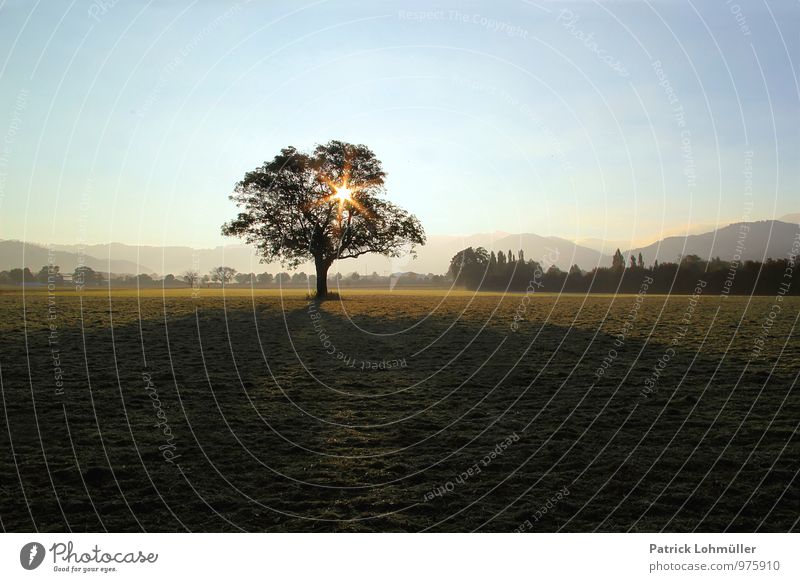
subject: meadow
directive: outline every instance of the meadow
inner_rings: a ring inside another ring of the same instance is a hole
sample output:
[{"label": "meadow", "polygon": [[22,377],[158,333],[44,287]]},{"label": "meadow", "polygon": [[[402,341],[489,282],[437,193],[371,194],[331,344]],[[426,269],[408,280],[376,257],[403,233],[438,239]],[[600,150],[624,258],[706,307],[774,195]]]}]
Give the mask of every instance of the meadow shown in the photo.
[{"label": "meadow", "polygon": [[196,289],[104,290],[0,291],[0,520],[4,531],[789,531],[797,528],[800,500],[797,488],[800,348],[797,328],[800,298],[699,296],[510,294],[439,290],[345,290],[340,300],[312,302],[302,292]]}]

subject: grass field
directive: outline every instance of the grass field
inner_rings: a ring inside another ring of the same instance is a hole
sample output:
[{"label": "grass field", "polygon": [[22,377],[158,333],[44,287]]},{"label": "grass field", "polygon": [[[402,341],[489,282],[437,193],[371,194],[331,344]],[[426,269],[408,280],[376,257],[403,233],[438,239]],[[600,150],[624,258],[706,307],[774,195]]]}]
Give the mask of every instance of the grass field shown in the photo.
[{"label": "grass field", "polygon": [[410,290],[392,292],[346,290],[341,301],[310,303],[301,291],[206,290],[102,291],[0,292],[0,380],[3,394],[0,421],[0,518],[5,531],[595,531],[786,531],[797,528],[800,500],[797,486],[800,348],[797,327],[800,299],[775,297],[512,295]]}]

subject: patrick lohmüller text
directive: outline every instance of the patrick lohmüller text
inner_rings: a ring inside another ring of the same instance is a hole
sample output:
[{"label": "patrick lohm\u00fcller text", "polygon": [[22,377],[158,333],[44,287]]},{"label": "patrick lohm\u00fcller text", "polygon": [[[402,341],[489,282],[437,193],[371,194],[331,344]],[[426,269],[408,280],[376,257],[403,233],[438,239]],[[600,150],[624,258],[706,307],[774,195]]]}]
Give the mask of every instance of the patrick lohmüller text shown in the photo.
[{"label": "patrick lohm\u00fcller text", "polygon": [[649,546],[650,553],[667,554],[752,554],[756,553],[756,546],[751,546],[740,543],[730,544],[718,546],[710,544],[678,544],[660,545],[651,543]]}]

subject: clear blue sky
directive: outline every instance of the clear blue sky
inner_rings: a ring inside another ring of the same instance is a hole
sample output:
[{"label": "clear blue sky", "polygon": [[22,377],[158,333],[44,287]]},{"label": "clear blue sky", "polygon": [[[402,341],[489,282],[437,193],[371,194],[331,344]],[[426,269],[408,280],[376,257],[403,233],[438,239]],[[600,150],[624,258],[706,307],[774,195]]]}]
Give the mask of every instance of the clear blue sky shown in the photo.
[{"label": "clear blue sky", "polygon": [[524,2],[367,2],[343,1],[246,3],[118,0],[25,2],[0,0],[0,237],[63,243],[81,241],[212,246],[224,241],[218,227],[236,212],[227,196],[241,176],[288,144],[307,149],[332,138],[368,144],[385,163],[390,198],[418,215],[429,233],[530,232],[576,238],[651,240],[693,224],[772,217],[800,211],[800,97],[798,90],[800,7],[799,2]]}]

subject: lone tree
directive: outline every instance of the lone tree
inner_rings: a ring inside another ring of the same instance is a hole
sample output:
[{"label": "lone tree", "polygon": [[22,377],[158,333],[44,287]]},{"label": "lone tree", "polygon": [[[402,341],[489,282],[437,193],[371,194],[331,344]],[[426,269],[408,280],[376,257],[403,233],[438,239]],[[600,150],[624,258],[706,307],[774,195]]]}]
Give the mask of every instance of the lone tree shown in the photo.
[{"label": "lone tree", "polygon": [[180,277],[189,285],[193,287],[201,281],[201,275],[195,270],[186,270]]},{"label": "lone tree", "polygon": [[231,198],[243,211],[234,219],[222,226],[223,235],[240,237],[250,244],[254,244],[265,261],[280,261],[286,268],[293,268],[312,259],[315,265],[317,297],[322,299],[328,294],[327,275],[331,264],[338,259],[355,258],[368,252],[398,258],[404,250],[414,254],[416,245],[425,244],[424,230],[416,217],[381,197],[385,194],[383,166],[368,147],[330,140],[327,144],[317,146],[312,153],[303,153],[292,147],[285,148],[272,160],[250,172],[236,186]]}]

